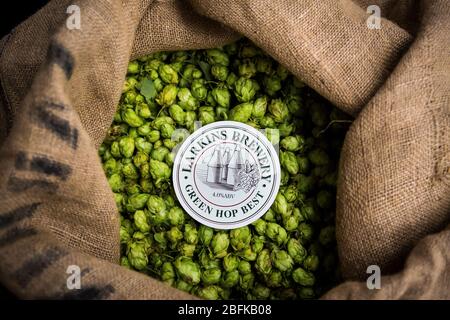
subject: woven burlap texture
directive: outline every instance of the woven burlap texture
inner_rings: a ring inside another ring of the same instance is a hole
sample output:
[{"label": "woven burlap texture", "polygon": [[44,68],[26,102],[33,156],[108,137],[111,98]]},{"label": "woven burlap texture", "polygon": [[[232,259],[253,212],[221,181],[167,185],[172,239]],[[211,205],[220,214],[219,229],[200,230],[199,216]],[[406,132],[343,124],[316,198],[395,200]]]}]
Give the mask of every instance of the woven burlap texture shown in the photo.
[{"label": "woven burlap texture", "polygon": [[[227,0],[156,1],[146,0],[110,1],[94,0],[74,1],[59,0],[51,2],[1,41],[0,70],[0,123],[4,124],[1,131],[0,170],[0,282],[21,298],[176,299],[192,297],[148,277],[118,266],[119,252],[119,217],[96,151],[105,136],[119,99],[128,60],[156,51],[215,47],[235,40],[241,35],[248,37],[310,86],[340,108],[357,117],[346,138],[340,164],[337,206],[337,238],[342,271],[345,278],[351,280],[331,290],[324,298],[449,298],[449,231],[442,231],[449,222],[450,204],[450,116],[450,58],[449,54],[450,4],[446,1],[397,1],[333,0],[315,1]],[[367,266],[377,264],[384,273],[381,290],[368,290],[365,281]],[[68,290],[66,269],[71,265],[79,266],[82,271],[82,290]],[[366,7],[372,4],[380,5],[382,16],[381,29],[368,29]],[[81,13],[81,31],[66,28],[67,6],[77,4]]]}]

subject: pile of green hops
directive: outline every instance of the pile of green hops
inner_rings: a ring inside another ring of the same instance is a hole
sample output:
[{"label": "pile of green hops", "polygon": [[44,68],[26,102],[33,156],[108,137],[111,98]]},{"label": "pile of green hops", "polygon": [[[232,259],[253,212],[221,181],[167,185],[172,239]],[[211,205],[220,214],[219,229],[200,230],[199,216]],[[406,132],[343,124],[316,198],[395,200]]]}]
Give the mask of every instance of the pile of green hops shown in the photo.
[{"label": "pile of green hops", "polygon": [[[340,151],[350,118],[335,108],[292,75],[289,71],[247,40],[243,39],[218,49],[153,53],[129,63],[127,75],[117,112],[99,153],[120,214],[121,264],[125,267],[147,274],[177,288],[206,299],[309,299],[318,297],[339,280],[338,263],[334,228],[337,169]],[[198,126],[222,120],[240,121],[258,129],[265,129],[266,136],[279,150],[279,158],[282,170],[281,187],[274,203],[262,218],[247,226],[227,231],[211,229],[196,222],[181,207],[177,201],[171,184],[172,168],[175,156],[173,150],[179,142],[174,134],[180,128],[192,133]]]}]

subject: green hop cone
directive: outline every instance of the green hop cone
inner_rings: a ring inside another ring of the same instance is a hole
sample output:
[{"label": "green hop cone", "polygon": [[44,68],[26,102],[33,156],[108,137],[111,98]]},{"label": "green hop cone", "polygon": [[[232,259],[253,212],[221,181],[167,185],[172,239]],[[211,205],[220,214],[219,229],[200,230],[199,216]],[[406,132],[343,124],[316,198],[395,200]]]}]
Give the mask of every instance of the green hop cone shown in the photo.
[{"label": "green hop cone", "polygon": [[169,111],[170,115],[174,120],[177,124],[182,125],[184,124],[186,115],[185,111],[179,105],[175,104],[174,104],[169,107]]},{"label": "green hop cone", "polygon": [[126,204],[127,211],[132,212],[144,208],[149,198],[149,194],[141,193],[137,193],[128,197],[127,206]]},{"label": "green hop cone", "polygon": [[[267,222],[276,222],[275,212],[271,209],[269,209],[266,213],[265,215],[264,213],[263,219]],[[267,226],[266,224],[266,228],[267,230]]]},{"label": "green hop cone", "polygon": [[150,143],[154,143],[160,139],[160,132],[157,130],[153,130],[148,134],[147,138]]},{"label": "green hop cone", "polygon": [[203,249],[202,249],[199,254],[198,256],[198,260],[201,266],[205,269],[216,268],[220,268],[221,266],[221,260],[212,258],[211,257],[207,250]]},{"label": "green hop cone", "polygon": [[301,214],[304,219],[310,221],[316,222],[320,221],[319,211],[318,211],[312,202],[312,201],[307,200],[301,207]]},{"label": "green hop cone", "polygon": [[175,101],[177,97],[178,89],[175,85],[171,84],[167,85],[166,85],[158,95],[156,99],[155,99],[158,104],[162,106],[168,106],[172,105]]},{"label": "green hop cone", "polygon": [[182,243],[178,245],[178,251],[180,254],[181,255],[187,257],[193,257],[196,249],[196,244]]},{"label": "green hop cone", "polygon": [[199,289],[197,292],[197,295],[201,298],[208,300],[218,300],[220,297],[220,288],[219,288],[216,286],[215,286],[212,285],[200,288]]},{"label": "green hop cone", "polygon": [[139,176],[137,169],[134,165],[133,163],[127,163],[122,166],[122,173],[125,178],[132,179],[137,179]]},{"label": "green hop cone", "polygon": [[276,268],[282,272],[285,272],[292,269],[294,262],[290,255],[285,251],[283,250],[274,249],[271,254],[271,259],[273,264]]},{"label": "green hop cone", "polygon": [[266,287],[261,284],[257,283],[253,288],[252,292],[253,296],[257,299],[268,299],[270,296],[270,289]]},{"label": "green hop cone", "polygon": [[126,158],[131,158],[133,155],[135,148],[134,139],[130,137],[124,137],[120,139],[119,143],[120,153]]},{"label": "green hop cone", "polygon": [[245,292],[249,290],[253,287],[255,279],[255,277],[253,273],[247,273],[242,275],[241,274],[239,281],[239,288],[243,291]]},{"label": "green hop cone", "polygon": [[184,231],[184,238],[187,243],[192,244],[196,244],[198,241],[198,232],[196,228],[196,227],[191,224],[185,224]]},{"label": "green hop cone", "polygon": [[257,72],[267,74],[265,75],[271,74],[272,70],[272,61],[268,58],[266,58],[260,57],[256,59],[256,66]]},{"label": "green hop cone", "polygon": [[137,270],[142,270],[146,268],[148,263],[148,259],[146,250],[145,246],[137,242],[133,242],[135,243],[129,243],[127,250],[127,257],[129,262],[131,266]]},{"label": "green hop cone", "polygon": [[143,210],[137,210],[134,214],[134,223],[138,229],[140,231],[145,233],[150,231],[150,227],[148,224],[147,220],[147,216]]},{"label": "green hop cone", "polygon": [[274,202],[271,208],[278,214],[282,216],[282,217],[290,215],[288,203],[284,195],[280,192],[279,192],[276,197]]},{"label": "green hop cone", "polygon": [[242,77],[240,77],[235,83],[234,85],[235,89],[235,94],[238,101],[242,103],[251,101],[255,95],[259,88],[258,84],[253,80]]},{"label": "green hop cone", "polygon": [[306,223],[301,223],[298,228],[301,240],[307,242],[311,240],[313,236],[314,232],[314,231],[313,227],[310,224]]},{"label": "green hop cone", "polygon": [[201,279],[201,273],[199,265],[190,258],[181,256],[174,261],[174,266],[179,277],[184,281],[190,284],[195,285],[199,283]]},{"label": "green hop cone", "polygon": [[139,127],[143,125],[144,124],[144,120],[136,114],[136,112],[132,109],[127,108],[124,112],[121,113],[121,116],[122,120],[132,127]]},{"label": "green hop cone", "polygon": [[218,64],[211,66],[211,75],[216,79],[220,81],[224,81],[227,79],[229,71],[227,67],[223,65]]},{"label": "green hop cone", "polygon": [[196,111],[199,106],[199,101],[192,95],[191,91],[187,88],[181,88],[178,92],[179,105],[185,110],[188,111]]},{"label": "green hop cone", "polygon": [[295,263],[302,263],[305,259],[307,255],[307,251],[306,250],[297,239],[290,238],[287,244],[287,249],[290,256],[291,256]]},{"label": "green hop cone", "polygon": [[251,78],[255,75],[257,71],[255,63],[250,59],[245,59],[239,64],[238,68],[238,72],[241,77],[247,78]]},{"label": "green hop cone", "polygon": [[236,270],[239,264],[239,260],[237,256],[231,253],[228,253],[223,259],[223,267],[226,272],[230,272]]},{"label": "green hop cone", "polygon": [[266,223],[263,219],[259,219],[252,223],[252,226],[253,224],[255,230],[257,234],[262,235],[264,235],[266,230]]},{"label": "green hop cone", "polygon": [[299,191],[296,186],[291,184],[292,185],[286,186],[288,187],[284,190],[283,194],[287,202],[292,203],[296,202],[299,197]]},{"label": "green hop cone", "polygon": [[151,159],[150,162],[150,171],[151,177],[155,180],[155,184],[158,185],[158,182],[162,181],[169,180],[171,176],[171,170],[169,166],[165,163],[160,161]]},{"label": "green hop cone", "polygon": [[250,247],[247,247],[247,248],[236,253],[241,259],[243,259],[247,261],[255,261],[257,257],[257,253],[253,251],[254,250]]},{"label": "green hop cone", "polygon": [[183,234],[179,229],[179,228],[174,226],[169,229],[166,234],[167,239],[172,243],[172,247],[175,247],[177,243],[183,239]]},{"label": "green hop cone", "polygon": [[219,49],[208,49],[210,50],[206,50],[206,53],[208,61],[211,65],[218,64],[218,65],[227,66],[229,65],[229,58],[227,54]]},{"label": "green hop cone", "polygon": [[230,241],[233,248],[238,251],[242,250],[247,247],[250,243],[252,235],[250,229],[246,226],[235,229],[231,230],[230,235]]},{"label": "green hop cone", "polygon": [[303,264],[304,268],[309,271],[313,271],[312,272],[317,270],[319,266],[319,257],[316,255],[310,255],[304,260]]},{"label": "green hop cone", "polygon": [[280,154],[280,162],[283,167],[288,173],[292,175],[296,175],[297,174],[299,170],[299,166],[295,154],[289,151],[281,151]]},{"label": "green hop cone", "polygon": [[235,286],[239,283],[240,276],[238,271],[237,270],[233,270],[235,271],[225,272],[222,277],[221,286],[225,288],[231,288]]},{"label": "green hop cone", "polygon": [[200,101],[204,101],[207,97],[208,91],[204,84],[204,80],[203,82],[201,79],[197,79],[193,81],[191,85],[191,92],[193,97]]},{"label": "green hop cone", "polygon": [[269,115],[266,115],[259,119],[259,124],[260,122],[261,127],[266,128],[270,128],[272,129],[276,127],[276,124],[273,118]]},{"label": "green hop cone", "polygon": [[167,248],[167,244],[166,233],[162,231],[154,234],[153,237],[156,243],[160,250],[166,250]]},{"label": "green hop cone", "polygon": [[132,61],[128,63],[127,73],[130,74],[134,74],[139,73],[140,67],[138,62],[136,61]]},{"label": "green hop cone", "polygon": [[286,123],[282,123],[277,127],[279,130],[281,138],[282,137],[286,137],[292,134],[295,130],[295,126],[293,123],[289,123],[285,122]]},{"label": "green hop cone", "polygon": [[304,150],[305,145],[305,140],[302,135],[297,135],[295,136],[288,136],[282,139],[280,143],[280,146],[284,149],[288,151],[294,151],[292,152]]},{"label": "green hop cone", "polygon": [[315,282],[315,278],[313,274],[307,271],[300,267],[299,267],[292,272],[292,277],[295,282],[303,286],[313,286]]},{"label": "green hop cone", "polygon": [[220,268],[216,267],[212,267],[212,268],[207,269],[202,272],[201,279],[203,284],[207,285],[218,284],[221,279],[222,273]]},{"label": "green hop cone", "polygon": [[283,224],[284,228],[288,231],[291,232],[295,231],[298,227],[301,220],[301,216],[299,210],[293,210],[293,214],[289,216],[283,218]]},{"label": "green hop cone", "polygon": [[114,199],[119,212],[123,212],[124,211],[126,202],[125,197],[123,194],[118,193],[114,193]]},{"label": "green hop cone", "polygon": [[163,138],[169,139],[171,138],[174,131],[175,131],[175,127],[173,125],[166,123],[162,125],[160,131]]},{"label": "green hop cone", "polygon": [[263,81],[265,88],[266,93],[270,96],[275,96],[275,95],[282,87],[280,78],[276,76],[266,76]]},{"label": "green hop cone", "polygon": [[168,214],[168,218],[169,222],[172,226],[179,226],[183,224],[184,224],[185,219],[184,218],[184,214],[183,210],[179,207],[173,207],[169,210]]},{"label": "green hop cone", "polygon": [[120,174],[113,174],[108,178],[108,182],[113,192],[121,192],[124,188],[125,186],[123,182],[122,178]]},{"label": "green hop cone", "polygon": [[252,272],[251,265],[249,262],[244,260],[240,260],[238,265],[238,269],[239,273],[243,275],[248,274]]},{"label": "green hop cone", "polygon": [[173,266],[170,262],[165,262],[162,264],[161,271],[161,280],[171,285],[173,284],[175,279],[176,279],[176,275],[175,270]]},{"label": "green hop cone", "polygon": [[131,269],[132,267],[127,257],[126,256],[122,256],[120,260],[120,265],[126,268]]},{"label": "green hop cone", "polygon": [[179,290],[187,292],[190,292],[192,290],[193,286],[193,285],[186,282],[180,279],[178,279],[175,284],[175,287]]},{"label": "green hop cone", "polygon": [[288,240],[288,236],[286,230],[278,224],[276,223],[268,222],[267,225],[266,232],[266,236],[273,241],[279,246],[285,244]]},{"label": "green hop cone", "polygon": [[166,83],[171,84],[177,84],[179,80],[178,75],[176,70],[174,70],[172,66],[165,64],[161,64],[158,69],[159,75],[162,80]]},{"label": "green hop cone", "polygon": [[214,232],[212,228],[202,225],[199,228],[198,232],[198,236],[200,241],[204,246],[208,246],[213,238]]},{"label": "green hop cone", "polygon": [[155,148],[152,150],[150,155],[151,159],[159,161],[164,161],[165,157],[168,153],[170,153],[169,149],[163,146],[161,147]]},{"label": "green hop cone", "polygon": [[214,257],[217,258],[222,258],[226,256],[228,247],[229,247],[230,241],[227,233],[223,232],[218,232],[220,233],[215,234],[211,242],[211,249]]},{"label": "green hop cone", "polygon": [[145,153],[141,151],[138,151],[133,157],[133,164],[137,167],[139,167],[144,164],[148,162],[148,155]]},{"label": "green hop cone", "polygon": [[166,212],[166,205],[164,199],[158,196],[154,195],[150,195],[148,198],[147,205],[147,207],[150,213],[153,214],[159,214],[165,212]]},{"label": "green hop cone", "polygon": [[273,99],[269,105],[268,109],[272,116],[276,123],[282,123],[286,121],[289,115],[289,111],[285,103],[279,99]]},{"label": "green hop cone", "polygon": [[242,122],[247,122],[251,116],[253,108],[253,104],[248,102],[247,103],[243,103],[233,108],[230,112],[230,120]]},{"label": "green hop cone", "polygon": [[266,277],[266,283],[268,287],[272,288],[276,288],[282,286],[282,283],[283,277],[281,272],[277,270],[272,270],[270,274]]},{"label": "green hop cone", "polygon": [[130,240],[131,238],[130,233],[126,227],[122,226],[120,226],[120,232],[119,230],[120,239],[120,243],[123,244],[127,244]]},{"label": "green hop cone", "polygon": [[199,108],[198,115],[199,121],[204,125],[214,122],[215,122],[216,119],[215,118],[214,108],[212,107],[204,106]]},{"label": "green hop cone", "polygon": [[267,97],[266,96],[262,96],[264,97],[257,98],[253,104],[252,117],[257,118],[261,118],[265,115],[267,107],[268,101]]},{"label": "green hop cone", "polygon": [[153,147],[151,143],[147,141],[145,140],[147,139],[140,137],[136,137],[138,138],[134,139],[136,149],[141,152],[147,155],[150,154],[151,151]]},{"label": "green hop cone", "polygon": [[252,239],[251,244],[251,250],[257,254],[263,249],[266,242],[266,238],[263,236],[254,236]]},{"label": "green hop cone", "polygon": [[258,255],[256,260],[255,267],[257,271],[264,275],[266,275],[270,273],[272,269],[272,262],[270,257],[270,253],[268,249],[263,249]]},{"label": "green hop cone", "polygon": [[226,87],[219,86],[211,90],[211,94],[215,102],[216,102],[218,106],[226,108],[229,108],[230,104],[231,95]]}]

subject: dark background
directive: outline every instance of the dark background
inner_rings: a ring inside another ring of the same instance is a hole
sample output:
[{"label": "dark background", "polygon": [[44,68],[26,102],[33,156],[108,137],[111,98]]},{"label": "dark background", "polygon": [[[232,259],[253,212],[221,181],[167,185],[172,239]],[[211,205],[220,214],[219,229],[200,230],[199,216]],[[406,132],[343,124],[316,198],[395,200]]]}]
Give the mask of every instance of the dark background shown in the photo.
[{"label": "dark background", "polygon": [[26,1],[22,0],[15,0],[13,1],[2,1],[0,5],[0,10],[1,14],[0,19],[0,23],[1,27],[0,32],[0,39],[7,34],[15,27],[21,22],[26,19],[37,11],[46,4],[49,0],[31,0]]}]

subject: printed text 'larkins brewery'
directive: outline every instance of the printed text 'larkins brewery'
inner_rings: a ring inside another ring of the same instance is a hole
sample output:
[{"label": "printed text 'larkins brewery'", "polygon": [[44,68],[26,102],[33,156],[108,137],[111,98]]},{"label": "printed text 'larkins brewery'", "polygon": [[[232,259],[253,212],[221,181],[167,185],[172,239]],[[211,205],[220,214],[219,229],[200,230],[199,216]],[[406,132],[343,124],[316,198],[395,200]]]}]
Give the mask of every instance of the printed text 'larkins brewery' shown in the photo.
[{"label": "printed text 'larkins brewery'", "polygon": [[195,219],[209,226],[224,229],[231,229],[251,223],[265,213],[273,202],[279,187],[280,171],[278,157],[273,147],[264,135],[256,129],[240,123],[228,121],[223,121],[208,125],[194,132],[182,145],[176,156],[174,168],[173,180],[177,197],[184,209]]}]

